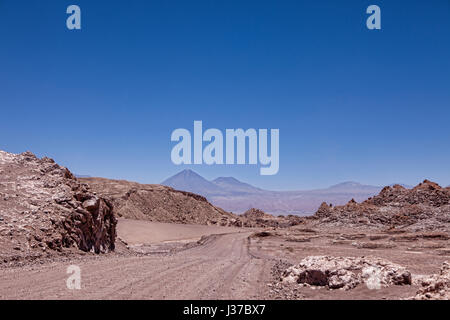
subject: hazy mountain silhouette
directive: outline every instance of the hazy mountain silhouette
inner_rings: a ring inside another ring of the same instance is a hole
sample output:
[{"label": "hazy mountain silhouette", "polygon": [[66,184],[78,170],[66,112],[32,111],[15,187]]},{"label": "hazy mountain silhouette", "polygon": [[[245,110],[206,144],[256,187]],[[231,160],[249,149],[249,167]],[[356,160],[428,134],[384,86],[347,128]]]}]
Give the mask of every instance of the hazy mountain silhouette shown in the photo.
[{"label": "hazy mountain silhouette", "polygon": [[262,192],[266,191],[256,187],[255,187],[247,183],[242,182],[232,177],[220,177],[212,181],[215,185],[229,192],[236,193],[256,193]]},{"label": "hazy mountain silhouette", "polygon": [[326,189],[321,190],[319,191],[327,192],[348,193],[357,193],[355,194],[363,193],[363,194],[376,192],[376,191],[380,189],[381,188],[377,186],[365,185],[362,184],[357,182],[349,181],[350,182],[345,182],[334,185]]},{"label": "hazy mountain silhouette", "polygon": [[89,178],[92,176],[88,175],[78,174],[74,174],[76,178]]},{"label": "hazy mountain silhouette", "polygon": [[390,184],[389,186],[393,187],[395,185],[399,185],[405,188],[410,189],[414,188],[414,186],[400,183],[395,183],[397,184]]},{"label": "hazy mountain silhouette", "polygon": [[188,191],[202,195],[219,194],[225,194],[221,187],[207,180],[195,172],[191,170],[187,169],[182,171],[175,175],[165,180],[161,184],[171,187],[178,190]]},{"label": "hazy mountain silhouette", "polygon": [[233,177],[220,177],[214,180],[210,181],[191,170],[184,170],[166,180],[161,184],[180,190],[193,192],[204,196],[212,203],[226,210],[237,213],[241,213],[253,207],[258,208],[272,214],[303,214],[314,213],[323,201],[337,205],[343,205],[353,198],[357,201],[362,201],[379,193],[382,188],[377,186],[364,185],[360,183],[351,181],[338,184],[325,189],[294,191],[275,191],[265,190],[240,181]]}]

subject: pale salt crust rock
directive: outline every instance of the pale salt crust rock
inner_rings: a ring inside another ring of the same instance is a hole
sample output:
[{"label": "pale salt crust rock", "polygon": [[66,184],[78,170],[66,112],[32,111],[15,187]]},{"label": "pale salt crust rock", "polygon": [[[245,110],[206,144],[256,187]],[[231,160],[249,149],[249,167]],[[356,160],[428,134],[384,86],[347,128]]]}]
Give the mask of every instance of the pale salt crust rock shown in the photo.
[{"label": "pale salt crust rock", "polygon": [[414,283],[423,287],[417,291],[417,295],[410,299],[423,300],[450,300],[450,263],[446,261],[442,266],[439,273],[429,276],[418,276],[414,278]]},{"label": "pale salt crust rock", "polygon": [[411,284],[411,273],[403,267],[380,258],[364,257],[357,258],[351,257],[311,256],[304,258],[298,265],[291,266],[287,269],[282,276],[282,282],[303,284],[315,287],[326,287],[330,289],[337,289],[350,290],[362,283],[366,284],[369,289],[376,289],[393,285],[407,285]]}]

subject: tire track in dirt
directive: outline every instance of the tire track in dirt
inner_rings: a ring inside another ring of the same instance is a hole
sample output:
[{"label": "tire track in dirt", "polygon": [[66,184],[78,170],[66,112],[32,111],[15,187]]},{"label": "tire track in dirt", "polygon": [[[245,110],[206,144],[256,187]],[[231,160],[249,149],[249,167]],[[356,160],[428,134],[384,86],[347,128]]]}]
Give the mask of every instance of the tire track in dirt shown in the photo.
[{"label": "tire track in dirt", "polygon": [[45,265],[22,269],[0,270],[0,298],[5,299],[210,299],[265,298],[264,283],[268,282],[270,263],[266,260],[250,254],[248,246],[248,232],[210,236],[202,245],[168,255],[152,255],[137,257],[133,256],[129,257],[115,255],[87,261],[75,260],[73,264],[79,265],[82,271],[82,290],[70,290],[66,288],[66,268],[71,262],[53,262]]}]

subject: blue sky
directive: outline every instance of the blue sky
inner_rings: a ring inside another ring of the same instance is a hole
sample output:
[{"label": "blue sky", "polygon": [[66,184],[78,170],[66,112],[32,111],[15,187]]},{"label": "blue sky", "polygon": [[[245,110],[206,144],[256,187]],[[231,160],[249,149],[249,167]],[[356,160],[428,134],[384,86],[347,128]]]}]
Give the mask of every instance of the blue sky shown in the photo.
[{"label": "blue sky", "polygon": [[[348,180],[377,185],[399,182],[415,184],[427,177],[444,185],[450,184],[450,0],[418,1],[299,1],[196,0],[108,1],[49,1],[0,0],[0,149],[16,153],[30,150],[40,156],[48,155],[76,173],[157,183],[185,168],[172,165],[170,133],[178,127],[192,130],[193,120],[202,120],[205,128],[280,128],[280,172],[274,176],[259,176],[259,166],[188,166],[206,177],[232,176],[265,188],[278,189],[304,189],[322,187]],[[82,12],[82,31],[69,31],[66,27],[66,7],[72,4],[80,5]],[[382,13],[382,30],[369,31],[366,27],[366,8],[372,4],[380,5]]]}]

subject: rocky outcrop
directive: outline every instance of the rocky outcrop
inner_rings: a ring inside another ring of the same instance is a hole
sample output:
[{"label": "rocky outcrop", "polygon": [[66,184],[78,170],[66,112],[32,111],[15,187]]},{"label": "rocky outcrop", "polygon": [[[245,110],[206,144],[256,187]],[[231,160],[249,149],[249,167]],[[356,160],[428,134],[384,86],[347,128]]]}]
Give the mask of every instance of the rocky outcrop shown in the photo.
[{"label": "rocky outcrop", "polygon": [[347,257],[315,256],[305,257],[298,265],[292,266],[285,270],[282,276],[282,282],[291,283],[296,283],[308,286],[323,287],[330,289],[338,289],[349,290],[354,288],[360,284],[365,284],[370,289],[377,289],[394,285],[410,285],[412,281],[410,272],[401,266],[379,258],[363,257],[359,258]]},{"label": "rocky outcrop", "polygon": [[238,217],[234,225],[241,227],[261,227],[284,228],[300,224],[303,221],[301,217],[291,215],[285,216],[278,216],[276,217],[261,210],[255,208],[251,208],[244,213]]},{"label": "rocky outcrop", "polygon": [[22,256],[39,255],[46,252],[62,251],[72,248],[99,253],[103,253],[113,250],[115,246],[116,228],[116,220],[112,212],[112,206],[110,202],[90,191],[87,186],[79,182],[69,170],[56,164],[52,159],[46,158],[39,159],[33,154],[28,152],[17,155],[0,151],[0,253],[1,257],[0,262],[18,258]]},{"label": "rocky outcrop", "polygon": [[244,213],[243,212],[242,217],[249,218],[249,219],[268,218],[273,218],[273,216],[268,214],[263,211],[259,209],[253,208],[251,208]]},{"label": "rocky outcrop", "polygon": [[416,281],[421,287],[418,291],[415,297],[411,298],[418,300],[450,300],[450,262],[444,262],[439,273],[431,276],[427,276],[421,277]]},{"label": "rocky outcrop", "polygon": [[161,222],[189,224],[218,225],[224,226],[235,225],[237,217],[234,215],[210,204],[205,197],[190,192],[180,191],[174,189],[170,187],[153,184],[142,184],[121,180],[115,180],[100,178],[84,178],[79,180],[85,183],[98,194],[107,199],[113,204],[114,212],[116,216],[125,218]]},{"label": "rocky outcrop", "polygon": [[314,217],[320,220],[320,223],[337,226],[342,225],[362,225],[380,227],[406,227],[415,231],[440,229],[443,230],[448,230],[450,225],[450,189],[440,187],[437,183],[426,180],[414,188],[410,189],[405,188],[399,185],[395,185],[391,187],[386,187],[377,195],[361,203],[352,200],[345,205],[333,207],[324,203],[319,208]]},{"label": "rocky outcrop", "polygon": [[325,202],[323,202],[320,206],[316,213],[316,217],[326,217],[329,215],[333,212],[333,207],[331,204],[329,205]]}]

